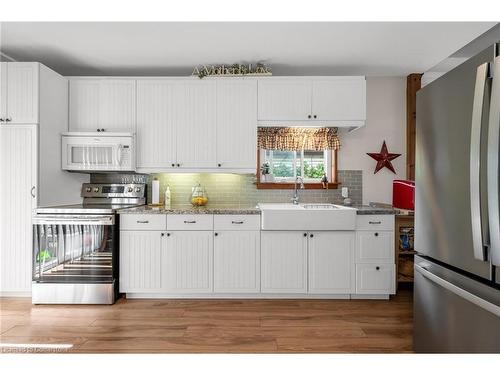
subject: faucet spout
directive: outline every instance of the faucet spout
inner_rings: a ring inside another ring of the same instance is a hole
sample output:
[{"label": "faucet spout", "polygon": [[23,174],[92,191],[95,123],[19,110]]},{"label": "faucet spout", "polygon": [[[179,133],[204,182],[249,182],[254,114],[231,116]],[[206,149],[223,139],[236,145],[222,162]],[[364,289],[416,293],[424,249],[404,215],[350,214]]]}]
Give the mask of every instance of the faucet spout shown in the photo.
[{"label": "faucet spout", "polygon": [[296,205],[300,204],[299,203],[299,196],[297,187],[297,183],[300,179],[300,182],[299,189],[302,189],[306,188],[304,186],[303,179],[301,176],[297,176],[295,180],[294,187],[294,194],[292,199],[291,199],[293,204]]}]

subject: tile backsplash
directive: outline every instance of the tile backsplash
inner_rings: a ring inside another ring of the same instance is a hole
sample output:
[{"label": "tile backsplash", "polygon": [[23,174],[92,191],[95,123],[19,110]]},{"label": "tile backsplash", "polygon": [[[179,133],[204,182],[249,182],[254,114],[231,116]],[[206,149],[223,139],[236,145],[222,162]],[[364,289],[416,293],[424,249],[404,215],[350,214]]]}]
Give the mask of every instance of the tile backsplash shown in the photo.
[{"label": "tile backsplash", "polygon": [[[163,202],[164,193],[168,184],[170,186],[173,205],[189,204],[189,200],[192,187],[199,183],[206,189],[210,204],[244,206],[252,206],[260,202],[290,202],[293,195],[293,190],[287,189],[257,189],[255,183],[257,177],[253,174],[207,173],[160,173],[149,175],[147,179],[148,187],[148,204],[151,200],[151,181],[156,177],[160,182],[160,201]],[[338,170],[338,177],[341,186],[349,188],[349,196],[354,204],[362,204],[362,170]],[[299,194],[301,202],[335,203],[341,204],[343,200],[340,187],[337,189],[300,190]]]}]

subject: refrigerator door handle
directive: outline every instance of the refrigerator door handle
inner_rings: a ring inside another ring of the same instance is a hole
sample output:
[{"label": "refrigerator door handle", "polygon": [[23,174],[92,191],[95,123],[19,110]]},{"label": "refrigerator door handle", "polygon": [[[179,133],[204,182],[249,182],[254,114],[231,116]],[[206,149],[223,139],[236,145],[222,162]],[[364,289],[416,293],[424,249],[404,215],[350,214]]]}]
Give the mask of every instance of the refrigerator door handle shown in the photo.
[{"label": "refrigerator door handle", "polygon": [[491,65],[491,69],[493,78],[492,82],[491,91],[490,107],[488,129],[487,168],[488,209],[489,228],[490,238],[490,257],[492,265],[500,266],[500,248],[499,187],[499,153],[500,131],[500,56],[497,56]]},{"label": "refrigerator door handle", "polygon": [[464,299],[485,310],[499,317],[500,317],[500,307],[467,291],[449,282],[442,278],[437,276],[423,267],[415,263],[414,267],[415,271],[419,272],[420,274],[436,284]]},{"label": "refrigerator door handle", "polygon": [[481,176],[481,131],[483,116],[484,102],[486,94],[486,85],[488,78],[489,63],[484,63],[477,68],[472,115],[470,153],[470,188],[471,212],[472,234],[474,258],[484,261],[487,261],[487,248],[488,238],[483,238],[483,233],[486,223],[482,223],[481,190],[481,186],[480,182]]}]

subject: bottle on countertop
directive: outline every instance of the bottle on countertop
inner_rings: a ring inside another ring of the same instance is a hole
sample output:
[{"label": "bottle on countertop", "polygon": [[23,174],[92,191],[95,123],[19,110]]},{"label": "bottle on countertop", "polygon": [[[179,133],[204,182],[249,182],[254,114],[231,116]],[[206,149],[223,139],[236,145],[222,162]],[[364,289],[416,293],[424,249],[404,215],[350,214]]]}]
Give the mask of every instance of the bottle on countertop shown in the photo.
[{"label": "bottle on countertop", "polygon": [[167,187],[165,191],[164,198],[164,204],[166,209],[170,209],[171,207],[171,191],[169,185],[167,185]]}]

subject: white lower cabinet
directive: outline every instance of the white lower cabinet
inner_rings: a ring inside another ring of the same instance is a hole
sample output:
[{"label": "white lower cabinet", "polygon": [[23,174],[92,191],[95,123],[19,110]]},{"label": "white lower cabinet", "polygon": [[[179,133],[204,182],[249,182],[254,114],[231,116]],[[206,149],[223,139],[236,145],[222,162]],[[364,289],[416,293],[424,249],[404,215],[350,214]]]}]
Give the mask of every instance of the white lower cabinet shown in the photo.
[{"label": "white lower cabinet", "polygon": [[216,231],[214,237],[214,292],[219,293],[256,293],[260,292],[260,231]]},{"label": "white lower cabinet", "polygon": [[395,264],[382,264],[356,264],[356,294],[395,294]]},{"label": "white lower cabinet", "polygon": [[327,231],[323,232],[308,232],[308,263],[309,293],[322,294],[349,294],[354,292],[355,286],[354,239],[355,240],[354,232],[344,231]]},{"label": "white lower cabinet", "polygon": [[119,277],[119,292],[128,293],[140,292],[144,293],[161,291],[161,271],[162,247],[163,243],[162,236],[163,232],[157,231],[120,231]]},{"label": "white lower cabinet", "polygon": [[264,293],[307,293],[307,233],[295,231],[275,231],[265,232],[261,232],[261,291]]},{"label": "white lower cabinet", "polygon": [[168,293],[177,293],[181,294],[198,293],[211,293],[213,289],[213,231],[169,231],[164,238],[166,245],[163,250],[162,259],[162,282],[163,290]]}]

